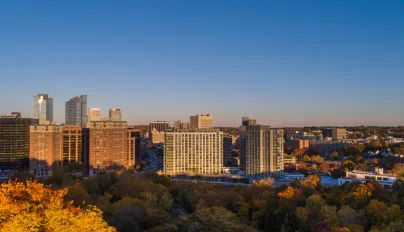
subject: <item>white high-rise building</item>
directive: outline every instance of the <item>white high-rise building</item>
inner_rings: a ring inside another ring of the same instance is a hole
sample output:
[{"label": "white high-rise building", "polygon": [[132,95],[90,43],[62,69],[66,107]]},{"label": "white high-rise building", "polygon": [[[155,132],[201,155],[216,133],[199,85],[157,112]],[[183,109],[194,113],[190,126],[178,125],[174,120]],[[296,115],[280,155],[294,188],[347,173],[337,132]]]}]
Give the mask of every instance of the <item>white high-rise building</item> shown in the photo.
[{"label": "white high-rise building", "polygon": [[87,96],[85,95],[81,95],[71,99],[65,103],[65,123],[69,125],[76,125],[82,127],[80,128],[84,128],[86,127],[87,119]]},{"label": "white high-rise building", "polygon": [[212,174],[220,174],[223,167],[223,133],[216,129],[179,129],[172,132],[166,132],[165,141],[164,168],[164,172],[171,175],[187,173]]},{"label": "white high-rise building", "polygon": [[34,118],[38,119],[39,123],[49,121],[49,122],[53,122],[53,98],[51,98],[46,94],[39,94],[34,97]]},{"label": "white high-rise building", "polygon": [[247,175],[255,175],[278,174],[284,169],[283,162],[284,148],[284,144],[283,129],[272,129],[268,126],[254,125],[246,126],[245,135],[245,170]]}]

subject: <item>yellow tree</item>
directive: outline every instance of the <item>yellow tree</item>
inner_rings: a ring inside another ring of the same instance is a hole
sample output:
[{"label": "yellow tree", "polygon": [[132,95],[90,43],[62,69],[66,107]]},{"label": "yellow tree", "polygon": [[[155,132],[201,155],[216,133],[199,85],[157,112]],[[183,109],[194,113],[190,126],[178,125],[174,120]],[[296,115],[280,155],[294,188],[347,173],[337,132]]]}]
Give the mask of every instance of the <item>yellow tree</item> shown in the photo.
[{"label": "yellow tree", "polygon": [[84,208],[73,206],[72,202],[65,202],[63,198],[67,191],[66,189],[58,190],[54,190],[40,183],[33,181],[27,181],[26,184],[16,181],[12,181],[5,183],[0,186],[0,231],[11,231],[15,232],[32,231],[97,231],[113,232],[117,230],[113,227],[109,226],[102,218],[102,213],[98,208],[91,206]]}]

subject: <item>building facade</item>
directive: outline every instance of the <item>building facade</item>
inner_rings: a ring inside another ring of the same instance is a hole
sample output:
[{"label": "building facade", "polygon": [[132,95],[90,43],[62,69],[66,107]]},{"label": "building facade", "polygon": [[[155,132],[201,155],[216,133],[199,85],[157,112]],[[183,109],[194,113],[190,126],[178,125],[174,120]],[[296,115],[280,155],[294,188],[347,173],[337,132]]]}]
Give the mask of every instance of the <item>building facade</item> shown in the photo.
[{"label": "building facade", "polygon": [[81,127],[72,125],[55,125],[49,124],[47,125],[34,125],[30,127],[30,172],[37,177],[45,177],[52,176],[53,169],[57,167],[67,166],[70,163],[82,163],[82,142]]},{"label": "building facade", "polygon": [[231,136],[227,133],[225,133],[223,137],[223,157],[224,161],[223,161],[225,166],[228,166],[232,164],[232,160],[233,156],[232,155],[233,141],[232,136]]},{"label": "building facade", "polygon": [[34,118],[39,120],[39,123],[46,122],[46,121],[53,122],[53,98],[50,98],[48,94],[39,94],[34,97],[33,111],[34,109]]},{"label": "building facade", "polygon": [[140,132],[140,129],[133,128],[135,127],[133,126],[128,126],[127,129],[127,159],[126,157],[127,163],[126,167],[134,167],[136,158],[137,155],[140,154],[140,150],[139,153],[136,153],[136,141],[138,136]]},{"label": "building facade", "polygon": [[101,110],[98,108],[91,108],[88,113],[88,122],[91,121],[100,121],[101,119]]},{"label": "building facade", "polygon": [[360,182],[364,183],[373,180],[375,180],[379,182],[383,188],[390,189],[394,183],[397,179],[398,178],[394,175],[390,174],[385,174],[383,168],[375,168],[374,171],[362,171],[358,170],[348,171],[346,173],[346,177],[344,178],[339,178],[338,180],[338,184],[340,185],[354,181],[356,182]]},{"label": "building facade", "polygon": [[109,116],[110,120],[115,121],[122,121],[122,114],[120,109],[110,109],[109,112]]},{"label": "building facade", "polygon": [[276,175],[280,174],[283,170],[284,166],[283,160],[284,150],[284,144],[283,129],[272,129],[268,126],[256,125],[254,126],[247,126],[245,135],[246,141],[246,165],[245,170],[247,175]]},{"label": "building facade", "polygon": [[22,118],[20,113],[15,112],[10,116],[0,116],[0,170],[11,170],[15,169],[28,170],[29,166],[30,135],[30,126],[39,123],[38,119]]},{"label": "building facade", "polygon": [[284,147],[286,149],[291,149],[292,151],[297,149],[297,150],[305,148],[309,148],[310,144],[310,140],[294,139],[293,140],[289,140],[285,142]]},{"label": "building facade", "polygon": [[190,116],[190,128],[193,129],[208,129],[213,128],[213,115],[211,114],[198,114],[195,116]]},{"label": "building facade", "polygon": [[127,152],[127,123],[124,121],[90,121],[87,125],[89,129],[89,155],[88,159],[89,167],[89,175],[94,175],[101,171],[111,169],[122,167],[128,167]]},{"label": "building facade", "polygon": [[251,126],[256,125],[256,121],[255,119],[251,119],[248,117],[242,117],[242,124],[240,128],[239,146],[240,156],[240,165],[244,170],[246,166],[246,131],[248,126]]},{"label": "building facade", "polygon": [[72,125],[76,125],[82,127],[80,128],[84,128],[86,127],[87,119],[87,96],[85,95],[81,95],[75,97],[71,99],[65,103],[65,124]]},{"label": "building facade", "polygon": [[165,142],[164,167],[164,172],[170,175],[189,173],[210,174],[220,174],[223,167],[223,133],[215,129],[181,129],[174,132],[166,132]]},{"label": "building facade", "polygon": [[150,133],[155,129],[159,132],[164,132],[168,131],[169,125],[169,123],[165,121],[154,121],[149,124],[149,133]]},{"label": "building facade", "polygon": [[332,131],[332,136],[333,140],[342,140],[347,138],[347,132],[345,128],[333,128]]}]

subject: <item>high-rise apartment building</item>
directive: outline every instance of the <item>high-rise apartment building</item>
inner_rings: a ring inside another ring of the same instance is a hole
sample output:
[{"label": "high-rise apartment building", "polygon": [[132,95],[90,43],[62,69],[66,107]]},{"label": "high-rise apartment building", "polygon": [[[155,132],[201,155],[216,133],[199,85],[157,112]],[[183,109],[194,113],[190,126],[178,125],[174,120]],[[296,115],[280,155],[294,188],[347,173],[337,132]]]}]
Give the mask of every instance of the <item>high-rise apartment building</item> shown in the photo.
[{"label": "high-rise apartment building", "polygon": [[165,148],[164,161],[164,172],[171,175],[186,173],[213,174],[220,174],[223,167],[223,133],[215,129],[180,129],[173,132],[166,132],[165,143],[164,150]]},{"label": "high-rise apartment building", "polygon": [[115,121],[122,121],[122,117],[121,110],[119,109],[110,109],[109,112],[109,116],[110,120]]},{"label": "high-rise apartment building", "polygon": [[347,132],[345,128],[333,128],[332,131],[332,136],[333,140],[339,140],[346,139],[347,137]]},{"label": "high-rise apartment building", "polygon": [[30,127],[30,172],[38,177],[43,177],[52,176],[53,170],[54,168],[68,165],[70,163],[82,163],[82,140],[81,127],[73,125],[61,125],[43,124],[41,125],[34,125]]},{"label": "high-rise apartment building", "polygon": [[23,169],[28,170],[29,166],[30,133],[30,126],[39,123],[38,119],[22,118],[20,113],[14,111],[11,116],[0,116],[0,169],[4,170]]},{"label": "high-rise apartment building", "polygon": [[53,98],[50,98],[48,94],[39,94],[34,97],[34,118],[38,119],[40,123],[48,121],[51,122],[53,121]]},{"label": "high-rise apartment building", "polygon": [[213,115],[211,114],[198,114],[195,116],[190,116],[190,128],[193,129],[206,129],[213,128]]},{"label": "high-rise apartment building", "polygon": [[245,169],[246,163],[246,138],[245,138],[247,127],[248,126],[256,125],[256,121],[255,119],[251,119],[248,117],[242,117],[242,124],[240,128],[239,146],[240,154],[240,166]]},{"label": "high-rise apartment building", "polygon": [[104,170],[122,167],[128,167],[127,142],[127,123],[124,121],[113,121],[90,121],[87,125],[89,129],[89,175],[93,175],[103,170]]},{"label": "high-rise apartment building", "polygon": [[74,97],[65,103],[65,124],[72,125],[76,125],[81,127],[84,128],[86,127],[87,119],[87,96],[85,95],[82,95]]},{"label": "high-rise apartment building", "polygon": [[284,152],[283,143],[284,145],[283,129],[272,129],[268,126],[256,125],[246,126],[245,136],[246,144],[245,142],[246,148],[245,147],[246,155],[246,163],[245,170],[247,175],[279,175],[283,169],[283,158]]},{"label": "high-rise apartment building", "polygon": [[136,141],[138,136],[140,132],[140,129],[133,128],[135,127],[133,126],[128,126],[127,129],[127,159],[126,157],[127,162],[126,166],[129,167],[134,167],[136,158],[136,155],[139,155],[140,152],[139,150],[139,153],[136,153]]},{"label": "high-rise apartment building", "polygon": [[154,121],[149,124],[149,133],[151,133],[155,128],[157,131],[158,132],[164,132],[168,131],[169,125],[169,123],[165,121]]},{"label": "high-rise apartment building", "polygon": [[100,121],[101,119],[101,112],[99,108],[91,108],[88,113],[88,122],[93,121]]},{"label": "high-rise apartment building", "polygon": [[233,138],[228,133],[224,133],[223,140],[223,151],[224,165],[227,166],[232,163],[233,156],[232,156]]}]

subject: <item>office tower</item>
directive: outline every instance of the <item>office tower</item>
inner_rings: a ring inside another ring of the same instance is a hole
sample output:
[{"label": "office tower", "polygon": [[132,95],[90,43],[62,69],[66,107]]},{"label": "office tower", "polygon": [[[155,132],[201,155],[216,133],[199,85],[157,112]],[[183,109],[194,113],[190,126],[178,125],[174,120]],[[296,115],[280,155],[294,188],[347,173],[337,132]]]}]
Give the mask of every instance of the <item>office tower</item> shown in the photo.
[{"label": "office tower", "polygon": [[122,121],[122,117],[121,110],[119,109],[110,109],[109,112],[109,116],[110,120],[115,121]]},{"label": "office tower", "polygon": [[135,129],[134,126],[127,126],[127,159],[126,157],[127,162],[126,166],[129,167],[134,167],[137,153],[136,152],[136,139],[140,131],[140,129]]},{"label": "office tower", "polygon": [[127,152],[127,123],[124,121],[92,121],[87,124],[89,131],[89,175],[93,175],[103,170],[112,169],[122,167],[128,167]]},{"label": "office tower", "polygon": [[150,133],[155,129],[159,132],[165,132],[167,131],[169,127],[169,123],[165,121],[154,121],[149,124],[149,133]]},{"label": "office tower", "polygon": [[332,136],[333,140],[339,140],[346,139],[347,136],[347,132],[345,128],[333,128],[332,131]]},{"label": "office tower", "polygon": [[176,121],[174,121],[174,125],[173,128],[174,130],[179,129],[189,129],[190,125],[189,127],[189,123],[184,123],[180,120]]},{"label": "office tower", "polygon": [[29,169],[30,126],[39,123],[38,119],[22,118],[20,113],[16,112],[12,112],[11,116],[0,116],[0,169],[4,170],[23,169]]},{"label": "office tower", "polygon": [[246,144],[245,142],[246,148],[245,147],[246,155],[246,165],[245,170],[247,175],[266,175],[270,174],[275,176],[280,174],[283,169],[283,159],[284,151],[283,146],[284,142],[283,133],[283,129],[272,129],[268,126],[256,125],[252,125],[250,126],[246,126],[245,136]]},{"label": "office tower", "polygon": [[190,128],[193,129],[206,129],[213,128],[213,115],[211,114],[198,114],[195,116],[190,116]]},{"label": "office tower", "polygon": [[180,129],[173,132],[166,132],[165,142],[164,167],[164,172],[171,175],[186,173],[213,174],[220,174],[223,167],[223,133],[216,129]]},{"label": "office tower", "polygon": [[100,121],[101,119],[101,112],[99,108],[91,108],[88,113],[88,122],[93,121]]},{"label": "office tower", "polygon": [[251,119],[248,117],[242,117],[242,124],[240,128],[239,146],[240,150],[240,166],[245,169],[246,163],[246,158],[245,160],[246,154],[246,140],[245,136],[246,134],[246,130],[248,126],[256,125],[256,121],[255,119]]},{"label": "office tower", "polygon": [[70,100],[65,103],[65,124],[72,125],[76,125],[81,127],[84,128],[86,127],[87,119],[87,95],[81,95],[70,99]]},{"label": "office tower", "polygon": [[224,133],[223,140],[223,149],[224,165],[227,166],[232,163],[232,148],[233,142],[232,135],[231,137],[228,133]]},{"label": "office tower", "polygon": [[53,120],[53,98],[51,98],[46,94],[39,94],[34,97],[34,118],[38,119],[39,123],[47,121],[52,122]]},{"label": "office tower", "polygon": [[53,169],[57,167],[67,166],[70,163],[82,163],[82,148],[81,127],[72,125],[54,125],[47,123],[49,124],[36,125],[30,126],[30,172],[36,176],[43,177],[52,176]]}]

